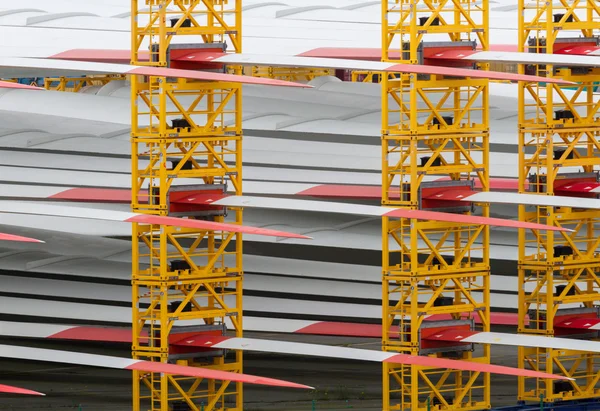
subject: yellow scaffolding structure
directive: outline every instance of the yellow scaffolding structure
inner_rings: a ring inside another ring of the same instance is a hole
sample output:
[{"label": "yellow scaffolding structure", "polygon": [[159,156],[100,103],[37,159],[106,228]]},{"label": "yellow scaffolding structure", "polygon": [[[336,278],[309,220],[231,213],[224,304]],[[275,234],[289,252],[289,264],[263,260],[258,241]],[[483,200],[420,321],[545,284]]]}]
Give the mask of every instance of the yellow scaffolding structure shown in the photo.
[{"label": "yellow scaffolding structure", "polygon": [[[550,66],[519,65],[520,72],[564,79],[577,82],[576,86],[521,83],[519,89],[519,160],[520,166],[519,191],[543,195],[554,195],[557,188],[569,182],[597,181],[600,162],[600,121],[597,98],[593,94],[594,87],[600,79],[600,71],[596,68],[573,68]],[[519,219],[573,229],[573,233],[562,233],[519,230],[519,332],[547,336],[566,335],[556,325],[569,316],[584,316],[598,318],[597,302],[600,298],[600,262],[598,230],[600,226],[600,211],[587,209],[520,206]],[[552,53],[561,48],[583,45],[595,44],[600,26],[600,10],[596,1],[566,2],[557,3],[519,0],[519,50],[534,53]],[[519,400],[538,401],[543,396],[545,401],[594,398],[600,397],[599,375],[600,354],[562,350],[519,347],[519,366],[576,378],[571,382],[557,382],[546,379],[519,378]],[[598,340],[598,332],[578,331],[578,337]]]},{"label": "yellow scaffolding structure", "polygon": [[48,90],[70,92],[80,92],[84,87],[91,86],[100,86],[105,85],[114,80],[125,80],[127,76],[121,75],[95,75],[97,76],[77,77],[70,77],[44,78],[44,88]]},{"label": "yellow scaffolding structure", "polygon": [[[182,190],[222,193],[229,187],[238,195],[242,195],[242,91],[239,83],[207,82],[157,77],[131,76],[132,136],[132,210],[139,213],[180,216],[222,222],[229,211],[228,222],[243,223],[240,209],[227,210],[218,207],[175,209],[168,199]],[[198,352],[174,351],[169,345],[170,339],[189,332],[221,334],[231,327],[237,337],[242,337],[242,239],[240,234],[139,224],[134,224],[132,233],[133,335],[133,358],[190,365],[242,373],[242,354],[238,351],[226,358],[222,350]],[[233,5],[224,0],[147,0],[143,2],[132,0],[132,63],[138,65],[169,66],[168,54],[173,37],[181,35],[196,36],[198,49],[205,45],[222,47],[226,42],[236,52],[241,52],[241,0],[235,1]],[[173,409],[210,410],[243,410],[242,384],[226,381],[186,378],[155,373],[133,372],[133,410],[167,411]],[[138,58],[144,47],[152,53],[148,62]],[[197,184],[176,184],[180,178],[197,179]],[[147,191],[149,201],[141,201],[137,193]]]},{"label": "yellow scaffolding structure", "polygon": [[[387,74],[383,72],[372,71],[356,70],[351,71],[351,81],[354,82],[377,83],[381,82],[382,76]],[[387,73],[388,78],[399,78],[399,75],[395,75],[391,73]]]},{"label": "yellow scaffolding structure", "polygon": [[[489,231],[488,226],[399,219],[384,218],[382,230],[383,308],[383,350],[443,357],[448,355],[467,361],[490,363],[490,352],[488,344],[477,354],[470,349],[458,349],[453,354],[443,349],[426,350],[420,339],[423,328],[428,326],[424,317],[435,314],[450,314],[454,320],[466,320],[468,324],[478,323],[481,330],[490,331],[489,278]],[[483,190],[489,189],[489,147],[488,80],[447,78],[441,76],[409,74],[382,77],[382,204],[386,206],[401,206],[415,209],[428,207],[421,200],[421,195],[428,185],[424,180],[429,175],[445,175],[451,177],[451,184],[480,183]],[[488,50],[488,1],[475,5],[470,2],[414,0],[382,0],[382,57],[385,62],[420,64],[426,52],[425,35],[436,37],[436,47],[444,47],[448,44],[469,46],[476,39],[484,50]],[[432,409],[477,410],[490,407],[490,374],[425,368],[420,366],[383,364],[383,410],[426,410],[429,403]],[[481,206],[482,216],[489,216],[488,206]],[[471,213],[471,206],[453,211]],[[440,44],[440,34],[444,35],[446,43]],[[401,60],[391,59],[400,52]]]},{"label": "yellow scaffolding structure", "polygon": [[289,81],[296,82],[313,80],[314,78],[324,76],[330,76],[335,75],[335,69],[317,68],[283,67],[260,66],[251,66],[251,75],[254,77],[268,78]]}]

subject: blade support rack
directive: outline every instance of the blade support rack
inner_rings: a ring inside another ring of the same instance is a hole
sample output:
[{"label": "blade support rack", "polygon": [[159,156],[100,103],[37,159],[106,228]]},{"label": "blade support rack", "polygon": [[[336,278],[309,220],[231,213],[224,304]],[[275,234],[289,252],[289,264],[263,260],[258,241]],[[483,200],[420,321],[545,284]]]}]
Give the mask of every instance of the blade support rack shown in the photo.
[{"label": "blade support rack", "polygon": [[[175,200],[195,193],[222,195],[228,185],[236,195],[242,195],[242,89],[240,83],[178,79],[132,75],[131,80],[132,134],[132,210],[139,213],[197,219],[242,224],[242,210],[221,207],[181,205]],[[202,367],[237,373],[243,373],[241,350],[226,356],[224,350],[214,350],[208,354],[196,349],[173,349],[169,342],[186,336],[177,331],[186,326],[202,326],[221,336],[228,327],[238,337],[242,337],[242,234],[235,233],[141,224],[133,224],[132,238],[133,284],[132,351],[135,359]],[[226,52],[226,41],[234,53],[241,53],[241,0],[226,3],[220,0],[192,1],[165,0],[145,2],[132,0],[131,29],[131,64],[154,67],[189,68],[176,59],[187,53]],[[222,410],[243,410],[242,383],[204,378],[182,378],[161,373],[133,371],[133,410],[166,411],[172,409]],[[187,36],[192,42],[172,44],[176,36]],[[176,184],[181,178],[198,183]],[[232,67],[233,74],[241,74],[239,68]],[[215,69],[205,63],[202,68]]]},{"label": "blade support rack", "polygon": [[[391,73],[382,76],[382,205],[417,209],[436,208],[444,205],[431,200],[431,195],[454,187],[465,190],[477,185],[484,191],[489,191],[489,122],[488,79],[462,78],[406,73]],[[478,330],[489,331],[490,311],[489,227],[482,226],[384,217],[382,231],[382,303],[383,333],[382,347],[385,351],[413,354],[424,352],[434,356],[486,363],[490,363],[490,349],[487,343],[478,351],[430,341],[421,337],[428,332],[423,320],[427,316],[449,313],[454,320],[463,319],[478,326]],[[475,6],[462,2],[441,1],[434,4],[424,0],[401,1],[382,0],[382,61],[416,65],[427,59],[428,54],[450,49],[474,50],[475,40],[485,51],[488,47],[488,1]],[[414,365],[383,365],[383,410],[402,410],[425,411],[429,405],[456,410],[478,410],[490,407],[490,374],[424,368]],[[447,177],[451,183],[437,186],[425,183],[425,176]],[[473,210],[468,203],[456,204],[453,213],[469,213]],[[443,327],[465,327],[464,321],[444,322]],[[489,206],[481,205],[481,215],[489,217]],[[436,43],[424,41],[434,38]],[[445,42],[438,40],[447,35]]]},{"label": "blade support rack", "polygon": [[[575,86],[520,82],[519,90],[519,192],[547,196],[597,197],[593,189],[598,187],[598,167],[600,163],[600,128],[597,98],[594,93],[600,74],[598,68],[519,64],[519,73],[533,74],[577,82]],[[593,341],[599,340],[597,333],[582,333],[567,316],[576,306],[580,312],[570,314],[580,320],[597,318],[597,305],[600,298],[600,261],[598,231],[600,227],[600,212],[594,209],[539,206],[519,206],[519,220],[571,228],[574,232],[565,235],[533,230],[519,230],[519,333],[567,338],[576,338],[578,333]],[[582,46],[597,47],[600,16],[596,1],[566,2],[531,2],[519,0],[519,52],[551,54]],[[558,383],[545,379],[519,377],[519,400],[539,403],[541,395],[547,403],[569,400],[581,400],[600,397],[598,374],[594,369],[600,362],[598,353],[540,348],[519,347],[519,366],[539,371],[551,371],[576,379]]]}]

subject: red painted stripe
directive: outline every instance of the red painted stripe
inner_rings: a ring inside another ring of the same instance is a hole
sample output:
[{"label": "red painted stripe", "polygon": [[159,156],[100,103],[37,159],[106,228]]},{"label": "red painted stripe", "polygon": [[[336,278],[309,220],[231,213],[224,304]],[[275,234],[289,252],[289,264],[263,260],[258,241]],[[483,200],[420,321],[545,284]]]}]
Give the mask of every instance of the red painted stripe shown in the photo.
[{"label": "red painted stripe", "polygon": [[447,50],[439,53],[433,54],[428,56],[428,58],[435,59],[441,59],[460,60],[478,53],[478,50],[474,50],[468,51],[470,50],[459,49],[461,50]]},{"label": "red painted stripe", "polygon": [[[58,193],[48,197],[49,199],[69,201],[92,202],[121,203],[130,203],[131,199],[131,191],[124,189],[83,188],[73,188]],[[213,202],[229,196],[225,194],[208,193],[205,191],[197,191],[191,190],[189,191],[174,191],[170,193],[169,200],[171,204],[192,205],[198,205],[205,206],[209,205]],[[146,193],[140,193],[138,196],[138,202],[143,203],[148,203],[148,197]],[[180,212],[185,210],[175,210]],[[170,211],[173,212],[173,206]]]},{"label": "red painted stripe", "polygon": [[305,196],[322,197],[326,198],[331,197],[370,199],[381,199],[381,186],[375,186],[345,185],[319,185],[297,193],[295,195]]},{"label": "red painted stripe", "polygon": [[39,87],[23,84],[5,81],[0,81],[0,88],[17,89],[38,90],[43,90],[45,89]]},{"label": "red painted stripe", "polygon": [[562,49],[556,51],[555,54],[574,55],[586,55],[593,52],[600,50],[600,47],[586,46],[575,46],[573,47],[569,47]]},{"label": "red painted stripe", "polygon": [[[293,333],[303,334],[320,335],[358,337],[373,338],[382,338],[381,332],[382,328],[380,324],[370,324],[331,322],[324,321],[315,323],[297,330]],[[491,313],[491,325],[505,325],[518,326],[518,315],[511,313]],[[438,314],[427,317],[424,321],[435,321],[450,320],[453,318],[448,314]],[[474,318],[476,324],[481,324],[481,319],[476,315]],[[462,317],[467,318],[467,314],[463,312]]]},{"label": "red painted stripe", "polygon": [[82,326],[80,327],[74,327],[48,336],[47,338],[52,339],[78,340],[83,341],[98,341],[120,343],[132,343],[132,330],[130,329],[107,328],[99,327],[86,327]]},{"label": "red painted stripe", "polygon": [[286,381],[244,374],[193,367],[189,367],[157,362],[143,361],[139,361],[125,368],[129,370],[136,370],[155,373],[161,373],[187,376],[191,377],[233,381],[254,384],[292,388],[309,389],[313,388],[307,386]]},{"label": "red painted stripe", "polygon": [[447,329],[422,337],[428,340],[438,341],[453,342],[461,342],[463,339],[479,333],[478,331],[473,331],[453,329]]},{"label": "red painted stripe", "polygon": [[[104,202],[127,203],[131,202],[131,191],[124,189],[85,188],[72,188],[47,197],[51,199],[76,201],[87,202],[87,201],[94,202]],[[138,201],[143,202],[147,202],[147,195],[143,194],[139,194]]]},{"label": "red painted stripe", "polygon": [[[381,338],[381,324],[369,324],[334,322],[321,321],[299,329],[293,332],[299,334],[342,336],[364,337]],[[75,326],[69,329],[47,336],[48,339],[56,339],[111,342],[116,343],[132,343],[131,329],[100,327]],[[206,344],[207,336],[202,334],[194,335],[185,335],[179,336],[175,334],[170,342],[174,345],[198,346],[200,340],[203,346],[210,347],[215,344],[225,340],[230,337],[209,336],[208,340],[212,341],[212,344]],[[514,326],[518,325],[518,315],[511,313],[490,313],[491,325],[509,325]],[[427,317],[424,321],[439,321],[453,319],[449,314],[438,314]],[[481,323],[479,316],[473,317],[477,324]],[[467,318],[467,313],[462,313],[461,318]],[[146,337],[148,333],[141,334]],[[528,325],[528,318],[525,323]]]},{"label": "red painted stripe", "polygon": [[555,187],[555,191],[559,191],[575,193],[587,193],[594,189],[600,187],[600,183],[590,182],[576,182],[574,183],[569,183]]},{"label": "red painted stripe", "polygon": [[591,327],[600,323],[600,319],[596,318],[571,318],[554,325],[556,327],[560,328],[579,329],[588,329]]},{"label": "red painted stripe", "polygon": [[[179,55],[172,56],[172,61],[203,63],[209,63],[214,61],[214,60],[227,55],[227,53],[218,52],[214,51],[205,51],[195,50],[197,51],[183,52]],[[177,50],[173,50],[171,53],[175,52]]]},{"label": "red painted stripe", "polygon": [[[456,190],[448,189],[451,187],[440,187],[432,190],[427,193],[428,194],[423,193],[423,198],[425,199],[445,201],[465,201],[471,196],[477,193],[477,192],[466,190]],[[435,208],[433,207],[423,207],[426,208]]]},{"label": "red painted stripe", "polygon": [[[128,50],[106,49],[72,49],[50,56],[49,59],[55,59],[79,61],[90,62],[116,63],[123,64],[130,64],[131,60],[131,52]],[[141,52],[139,57],[141,61],[149,61],[149,52]]]},{"label": "red painted stripe", "polygon": [[[328,198],[346,198],[369,199],[381,199],[381,186],[355,185],[334,185],[325,184],[315,186],[297,193],[295,195]],[[493,178],[489,180],[490,190],[518,191],[518,180],[509,178]],[[474,187],[480,190],[482,186],[480,180],[474,180]],[[390,193],[390,197],[395,198],[399,198],[399,191],[394,191]],[[438,181],[447,181],[452,180],[448,177],[443,177],[435,180]]]},{"label": "red painted stripe", "polygon": [[[324,47],[310,50],[297,55],[304,57],[329,58],[333,58],[357,60],[382,61],[382,48],[330,48]],[[510,44],[499,44],[497,45],[490,45],[489,50],[492,51],[518,51],[518,46]],[[389,53],[389,59],[400,59],[400,53],[397,51],[393,51]]]},{"label": "red painted stripe", "polygon": [[[90,62],[116,63],[123,64],[130,64],[131,60],[131,53],[129,50],[109,49],[72,49],[53,55],[47,58],[54,59]],[[226,53],[219,53],[216,49],[208,50],[178,50],[176,49],[171,51],[171,61],[186,61],[199,63],[200,62],[211,62],[215,59],[226,55]],[[150,54],[147,52],[139,52],[138,59],[141,61],[148,61]]]},{"label": "red painted stripe", "polygon": [[[345,198],[370,199],[377,200],[381,198],[381,186],[355,185],[334,185],[324,184],[315,186],[297,193],[294,195],[328,198]],[[83,188],[73,188],[58,193],[48,197],[50,199],[87,202],[104,202],[127,203],[131,202],[131,194],[129,190],[125,189]],[[505,178],[490,179],[490,188],[496,190],[518,190],[518,180]],[[177,199],[171,202],[180,203],[200,204],[202,197],[196,195]],[[147,202],[147,195],[144,193],[140,193],[138,199],[139,202],[143,203]],[[482,187],[478,180],[474,182],[477,189]],[[444,177],[435,181],[447,181],[451,179]],[[390,196],[397,198],[399,193],[392,192]],[[196,198],[196,200],[189,201],[192,198]]]},{"label": "red painted stripe", "polygon": [[[435,368],[445,368],[469,371],[482,372],[491,372],[500,374],[526,376],[531,377],[561,379],[566,377],[556,376],[549,374],[526,370],[487,364],[483,363],[452,360],[431,357],[407,355],[408,354],[398,354],[392,356],[384,361],[388,363],[411,364]],[[198,343],[204,346],[214,345],[218,342],[229,339],[229,337],[221,337],[219,341],[213,342],[211,337],[204,337],[199,339]]]},{"label": "red painted stripe", "polygon": [[[490,319],[491,325],[503,325],[518,326],[518,314],[513,313],[492,312],[490,315]],[[426,318],[425,321],[434,321],[449,320],[454,319],[448,314],[436,314]],[[477,315],[473,317],[476,324],[481,324],[481,318]],[[467,313],[461,313],[461,318],[465,319],[469,318]],[[525,325],[529,324],[528,316],[525,320]]]},{"label": "red painted stripe", "polygon": [[361,324],[351,323],[329,322],[322,321],[324,322],[318,322],[295,331],[294,333],[303,334],[320,335],[341,336],[364,337],[381,338],[382,334],[382,327],[378,324]]},{"label": "red painted stripe", "polygon": [[22,388],[5,385],[0,384],[0,392],[5,393],[18,394],[29,395],[44,396],[45,394],[38,392]]},{"label": "red painted stripe", "polygon": [[452,223],[467,224],[486,225],[502,227],[519,228],[537,230],[560,231],[569,231],[566,229],[541,224],[494,218],[488,218],[479,216],[475,216],[419,210],[395,209],[383,215],[388,217],[403,218],[411,218],[423,220],[432,220],[443,221]]},{"label": "red painted stripe", "polygon": [[403,354],[399,354],[389,358],[384,362],[392,363],[418,365],[440,369],[446,368],[451,369],[480,372],[492,373],[537,378],[562,379],[567,379],[567,377],[528,370],[489,364],[445,359],[444,358],[417,356]]},{"label": "red painted stripe", "polygon": [[[373,338],[382,338],[382,328],[380,324],[370,324],[331,322],[324,321],[315,323],[297,330],[293,333],[303,334],[320,335],[358,337]],[[514,313],[497,313],[490,313],[490,320],[492,325],[518,326],[518,314]],[[454,319],[448,314],[436,314],[428,317],[423,321],[436,321],[449,320]],[[474,320],[476,324],[480,324],[481,320],[479,316],[475,316]],[[461,318],[468,318],[467,313],[462,313]],[[527,317],[525,326],[530,322]]]},{"label": "red painted stripe", "polygon": [[215,345],[224,341],[231,339],[232,337],[213,335],[208,336],[205,334],[199,334],[191,336],[190,335],[184,336],[180,336],[174,335],[170,340],[170,344],[173,345],[191,347],[198,347],[211,348]]},{"label": "red painted stripe", "polygon": [[23,242],[43,243],[43,241],[32,238],[14,235],[4,233],[0,233],[0,240],[8,241]]},{"label": "red painted stripe", "polygon": [[277,86],[305,88],[312,88],[312,86],[303,84],[271,79],[247,76],[243,76],[220,73],[201,71],[183,70],[179,69],[152,67],[139,67],[134,69],[130,70],[122,74],[166,77],[183,78],[207,81],[215,81],[262,85]]},{"label": "red painted stripe", "polygon": [[170,202],[178,204],[208,205],[212,204],[214,202],[230,196],[229,194],[205,193],[202,191],[196,191],[191,193],[189,192],[172,192],[170,196]]},{"label": "red painted stripe", "polygon": [[174,226],[179,227],[194,228],[202,230],[221,231],[248,234],[277,237],[305,239],[310,239],[310,237],[298,234],[274,230],[239,225],[198,220],[187,219],[152,215],[145,215],[139,214],[124,221],[145,224]]},{"label": "red painted stripe", "polygon": [[[519,183],[518,179],[510,178],[490,178],[489,181],[490,190],[496,190],[517,191],[519,188]],[[474,187],[477,189],[481,189],[482,187],[480,180],[474,180]],[[449,177],[441,177],[435,181],[449,181],[452,179]],[[528,187],[528,182],[525,186],[526,190]]]}]

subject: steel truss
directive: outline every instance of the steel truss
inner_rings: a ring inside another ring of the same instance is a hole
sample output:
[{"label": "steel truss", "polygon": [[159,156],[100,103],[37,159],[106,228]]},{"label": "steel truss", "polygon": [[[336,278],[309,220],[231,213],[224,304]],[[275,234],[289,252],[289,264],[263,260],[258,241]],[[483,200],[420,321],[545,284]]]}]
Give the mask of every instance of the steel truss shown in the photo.
[{"label": "steel truss", "polygon": [[[194,38],[194,43],[215,44],[221,44],[227,42],[233,52],[240,53],[242,49],[242,0],[225,1],[221,0],[146,0],[142,2],[138,0],[131,0],[132,8],[131,18],[132,32],[131,41],[132,59],[137,65],[168,66],[168,50],[174,36],[186,36]],[[150,53],[150,59],[144,62],[138,53],[145,47]]]},{"label": "steel truss", "polygon": [[96,76],[78,77],[68,77],[44,78],[44,88],[48,90],[71,92],[80,92],[84,87],[93,86],[102,86],[107,84],[112,81],[119,80],[125,80],[127,76],[119,75],[94,75]]},{"label": "steel truss", "polygon": [[357,70],[353,70],[351,73],[351,81],[354,82],[377,83],[380,83],[382,76],[387,75],[391,78],[399,78],[401,74],[388,73],[372,71]]},{"label": "steel truss", "polygon": [[[228,189],[242,195],[242,92],[239,83],[204,82],[158,77],[133,76],[131,80],[132,100],[132,210],[140,213],[176,216],[242,224],[242,210],[213,207],[176,207],[168,200],[182,190],[190,192],[206,190],[217,195]],[[133,358],[190,365],[242,373],[242,352],[226,356],[224,351],[174,350],[168,343],[176,338],[185,338],[186,333],[203,332],[220,335],[230,328],[237,336],[242,337],[242,240],[239,234],[161,226],[134,224],[132,235],[133,261]],[[241,52],[241,0],[232,5],[219,0],[156,0],[140,2],[132,0],[132,63],[138,65],[169,66],[168,50],[175,35],[194,36],[199,49],[206,44],[222,46],[225,41],[237,52]],[[223,381],[182,378],[155,373],[133,372],[133,410],[165,411],[179,407],[195,410],[243,410],[242,384]],[[150,61],[140,61],[137,54],[145,47],[151,52]],[[145,202],[137,196],[141,190],[147,191],[149,200]],[[177,181],[186,178],[185,186]]]},{"label": "steel truss", "polygon": [[307,82],[321,76],[330,76],[335,75],[335,70],[322,68],[304,68],[261,66],[252,66],[250,74],[254,77],[268,78],[288,81],[297,82]]},{"label": "steel truss", "polygon": [[[489,187],[489,147],[488,80],[462,79],[410,74],[382,77],[382,205],[433,209],[470,213],[473,206],[464,204],[448,206],[424,202],[422,194],[428,187],[427,176],[449,176],[454,184],[480,183],[484,191]],[[490,359],[489,345],[484,345],[483,350],[435,348],[426,347],[421,340],[425,317],[434,314],[450,314],[454,319],[465,318],[478,323],[481,330],[489,331],[490,322],[489,281],[489,230],[486,226],[384,218],[382,233],[383,265],[383,350],[416,354],[425,354],[488,363]],[[383,61],[403,63],[422,63],[426,55],[425,38],[435,36],[437,51],[452,42],[452,46],[468,44],[475,38],[484,49],[488,48],[487,0],[480,7],[461,2],[413,0],[402,2],[383,0],[382,5],[382,20],[384,24],[382,36]],[[457,410],[476,410],[490,407],[490,374],[484,374],[383,364],[383,410],[426,410],[428,405]],[[481,205],[482,216],[489,216],[488,205]],[[392,60],[389,56],[399,54],[403,60]],[[439,43],[440,34],[444,34],[444,44]]]},{"label": "steel truss", "polygon": [[[594,332],[561,330],[557,325],[572,312],[571,307],[581,307],[577,315],[599,317],[595,305],[600,298],[600,263],[598,231],[600,227],[600,211],[576,208],[530,207],[521,206],[519,211],[520,219],[569,228],[574,232],[519,232],[519,332],[552,336],[575,336],[598,340],[598,334]],[[520,73],[533,73],[578,82],[576,86],[521,83],[519,95],[519,146],[520,192],[554,195],[565,182],[596,181],[600,156],[598,111],[600,104],[593,95],[594,83],[600,80],[600,71],[596,68],[578,68],[519,65]],[[598,42],[594,37],[600,28],[600,9],[596,1],[566,2],[527,2],[519,0],[520,50],[536,53],[552,53],[561,48]],[[600,362],[600,356],[592,353],[520,347],[520,366],[561,374],[577,379],[572,382],[561,383],[545,380],[519,378],[519,400],[539,401],[541,396],[548,402],[575,399],[598,398],[600,394],[599,375],[595,368]]]}]

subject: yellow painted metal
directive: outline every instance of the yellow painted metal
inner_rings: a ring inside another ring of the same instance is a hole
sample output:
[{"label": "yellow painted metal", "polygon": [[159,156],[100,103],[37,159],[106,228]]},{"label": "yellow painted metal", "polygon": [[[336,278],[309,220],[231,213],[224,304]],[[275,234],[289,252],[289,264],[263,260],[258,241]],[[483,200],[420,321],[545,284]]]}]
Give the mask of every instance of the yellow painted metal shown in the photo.
[{"label": "yellow painted metal", "polygon": [[[519,191],[544,195],[554,195],[556,185],[570,173],[597,172],[600,158],[598,101],[593,94],[594,85],[600,80],[600,69],[579,70],[544,66],[519,65],[519,72],[561,78],[577,82],[578,86],[563,86],[522,82],[519,87]],[[544,207],[528,208],[521,206],[519,212],[520,219],[574,229],[573,233],[559,233],[521,230],[519,234],[519,332],[556,336],[555,319],[565,307],[578,307],[593,308],[600,299],[600,263],[598,231],[600,227],[600,212],[594,210]],[[519,51],[550,53],[564,41],[587,41],[600,30],[600,10],[594,1],[552,3],[548,2],[529,2],[519,0]],[[520,366],[564,375],[577,379],[565,389],[555,386],[555,381],[519,378],[519,400],[539,401],[541,394],[547,402],[566,399],[596,398],[600,396],[599,375],[595,370],[600,360],[600,356],[591,353],[519,347]],[[573,255],[555,256],[554,247],[571,246]],[[574,114],[573,118],[557,118],[555,113],[566,110]],[[586,338],[597,339],[597,334],[593,333]]]},{"label": "yellow painted metal", "polygon": [[[411,74],[382,77],[382,205],[415,208],[423,207],[419,193],[425,178],[431,175],[447,175],[451,180],[476,181],[486,192],[489,187],[489,145],[488,80],[461,79]],[[465,318],[477,320],[480,330],[488,331],[490,326],[489,231],[487,226],[384,218],[382,227],[383,313],[383,350],[419,354],[419,330],[425,317],[434,314],[450,314],[454,319]],[[488,48],[488,0],[476,5],[470,2],[410,0],[404,1],[382,0],[382,55],[384,61],[415,64],[419,62],[418,48],[426,36],[446,34],[445,41],[477,41],[484,50]],[[428,398],[434,409],[440,407],[456,410],[476,410],[490,407],[490,374],[460,372],[443,369],[426,369],[416,366],[395,366],[383,364],[383,410],[426,410]],[[458,354],[461,360],[489,363],[490,359],[489,345],[484,345],[481,352],[464,351]],[[490,208],[482,203],[481,214],[488,217]],[[441,297],[452,298],[452,305],[441,304]],[[392,55],[401,55],[396,61]]]},{"label": "yellow painted metal", "polygon": [[84,87],[91,86],[101,86],[115,80],[125,80],[127,76],[121,75],[96,75],[98,76],[75,77],[44,78],[44,88],[48,90],[72,92],[80,92]]},{"label": "yellow painted metal", "polygon": [[[220,331],[227,327],[238,337],[242,337],[242,288],[243,282],[242,239],[240,234],[141,224],[133,224],[132,238],[133,358],[164,362],[176,360],[180,364],[237,372],[242,372],[242,352],[236,352],[225,357],[223,351],[215,351],[210,355],[176,356],[169,350],[169,339],[181,325],[196,325],[202,331]],[[196,179],[201,189],[222,189],[226,185],[238,195],[242,195],[242,90],[239,83],[205,82],[159,77],[131,76],[132,136],[132,210],[139,213],[161,215],[169,215],[168,193],[177,179]],[[218,0],[150,0],[142,2],[132,0],[132,64],[167,66],[167,48],[175,35],[191,35],[196,43],[217,43],[228,41],[235,52],[241,52],[241,0],[231,4]],[[178,402],[185,403],[193,410],[243,410],[242,384],[225,381],[185,378],[154,373],[133,372],[133,410],[168,411]],[[228,209],[227,222],[242,224],[242,210]],[[224,214],[212,213],[187,217],[224,221]],[[143,47],[149,49],[154,57],[145,62],[138,59]],[[137,196],[140,191],[148,193],[148,200]],[[224,24],[225,18],[235,23]]]},{"label": "yellow painted metal", "polygon": [[[477,3],[470,1],[459,1],[441,0],[437,1],[417,0],[382,0],[382,20],[383,24],[382,39],[382,57],[384,61],[389,61],[418,64],[417,50],[422,41],[426,40],[425,36],[433,34],[444,34],[444,41],[469,41],[476,40],[483,50],[487,50],[489,46],[489,8],[488,1]],[[406,51],[405,55],[400,55],[399,59],[393,59],[393,55],[400,51]],[[440,39],[439,35],[436,40]]]},{"label": "yellow painted metal", "polygon": [[[242,49],[242,0],[131,0],[132,4],[131,25],[136,28],[131,37],[132,62],[138,65],[167,66],[167,50],[174,36],[180,36],[184,35],[193,38],[191,42],[210,44],[227,43],[231,51],[240,53]],[[139,53],[146,50],[150,51],[150,57],[146,62]]]},{"label": "yellow painted metal", "polygon": [[261,66],[251,66],[251,75],[254,77],[268,78],[281,80],[298,82],[303,81],[310,81],[317,77],[335,75],[335,70],[331,69],[317,68],[304,68]]},{"label": "yellow painted metal", "polygon": [[[381,77],[385,74],[381,72],[367,71],[355,70],[351,72],[352,77],[351,78],[351,82],[360,82],[377,83],[381,82]],[[400,76],[399,74],[391,73],[387,73],[388,78],[399,78]]]},{"label": "yellow painted metal", "polygon": [[312,80],[317,77],[326,76],[331,76],[335,75],[335,70],[327,68],[316,68],[294,67],[261,66],[249,66],[245,67],[233,66],[228,66],[228,71],[231,75],[237,70],[242,70],[242,74],[255,77],[266,78],[296,82],[307,82]]},{"label": "yellow painted metal", "polygon": [[356,70],[352,72],[352,82],[363,82],[374,83],[380,82],[382,72],[364,71]]}]

